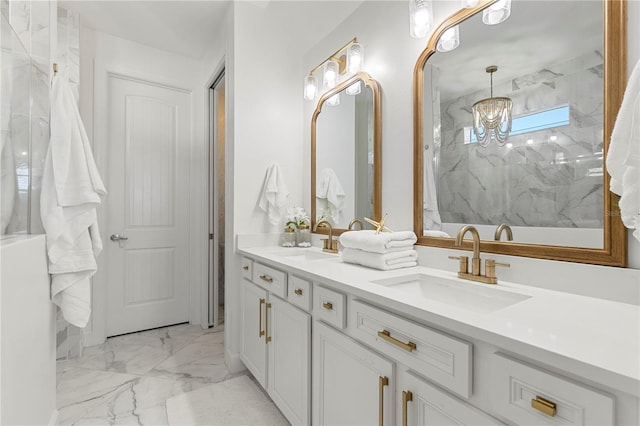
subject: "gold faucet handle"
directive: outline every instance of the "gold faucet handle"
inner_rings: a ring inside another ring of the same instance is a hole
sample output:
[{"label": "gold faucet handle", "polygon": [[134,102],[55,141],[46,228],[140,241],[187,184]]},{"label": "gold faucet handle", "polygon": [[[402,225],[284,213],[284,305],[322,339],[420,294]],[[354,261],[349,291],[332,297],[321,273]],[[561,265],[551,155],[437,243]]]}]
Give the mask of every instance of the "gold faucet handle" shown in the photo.
[{"label": "gold faucet handle", "polygon": [[497,262],[493,259],[486,259],[485,262],[485,273],[486,277],[491,278],[496,278],[495,268],[496,266],[503,267],[510,267],[510,264],[507,263]]},{"label": "gold faucet handle", "polygon": [[459,273],[468,273],[468,261],[470,259],[466,256],[448,256],[450,260],[451,259],[455,260],[459,260]]}]

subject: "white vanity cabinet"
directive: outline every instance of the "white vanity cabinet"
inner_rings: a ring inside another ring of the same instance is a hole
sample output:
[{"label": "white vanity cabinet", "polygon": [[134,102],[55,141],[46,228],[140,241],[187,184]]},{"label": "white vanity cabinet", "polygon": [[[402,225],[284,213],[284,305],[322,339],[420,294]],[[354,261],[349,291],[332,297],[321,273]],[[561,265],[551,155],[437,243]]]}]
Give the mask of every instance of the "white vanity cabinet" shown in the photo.
[{"label": "white vanity cabinet", "polygon": [[472,425],[480,426],[501,424],[498,420],[448,394],[409,371],[402,371],[398,376],[397,405],[400,409],[395,424],[405,426],[409,425],[416,426]]},{"label": "white vanity cabinet", "polygon": [[319,321],[314,321],[313,328],[313,425],[394,425],[394,394],[395,386],[394,363]]},{"label": "white vanity cabinet", "polygon": [[[573,303],[583,311],[598,301],[532,289],[530,298],[519,310],[505,311],[495,318],[488,314],[476,315],[473,319],[485,324],[468,326],[456,320],[467,318],[458,312],[433,311],[392,297],[390,293],[367,287],[377,279],[377,273],[341,264],[339,278],[335,272],[326,272],[333,264],[316,260],[289,265],[270,257],[267,251],[257,249],[244,252],[258,260],[243,259],[242,302],[243,314],[242,359],[290,422],[297,424],[326,425],[628,425],[640,425],[639,392],[633,388],[634,371],[627,372],[623,382],[596,364],[582,364],[579,358],[567,358],[561,351],[544,347],[546,336],[540,330],[553,330],[553,326],[544,324],[537,330],[524,328],[532,337],[525,333],[505,334],[487,318],[516,327],[532,322],[532,307],[524,305],[533,302],[543,307],[550,301],[551,314],[560,319],[561,312],[553,306]],[[559,335],[569,336],[582,346],[596,347],[573,332],[573,325],[560,323]],[[558,340],[566,348],[574,341]],[[607,302],[602,307],[615,314]],[[633,319],[634,315],[624,314],[620,318]]]},{"label": "white vanity cabinet", "polygon": [[244,277],[241,284],[242,317],[241,360],[267,392],[291,424],[308,425],[310,416],[310,385],[311,315],[261,287],[271,287],[280,295],[286,295],[287,275],[281,272],[256,263],[253,267],[253,275],[257,276],[260,287]]}]

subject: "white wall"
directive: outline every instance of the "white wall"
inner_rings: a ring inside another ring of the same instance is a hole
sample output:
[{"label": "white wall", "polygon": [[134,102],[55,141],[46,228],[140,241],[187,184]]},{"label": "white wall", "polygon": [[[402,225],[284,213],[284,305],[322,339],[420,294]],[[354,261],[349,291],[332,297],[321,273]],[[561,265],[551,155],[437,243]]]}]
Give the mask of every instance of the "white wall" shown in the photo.
[{"label": "white wall", "polygon": [[30,424],[37,425],[54,424],[57,415],[56,406],[56,344],[55,307],[50,299],[50,283],[47,267],[45,236],[41,234],[17,236],[3,240],[0,244],[1,259],[0,318],[0,424]]},{"label": "white wall", "polygon": [[[378,1],[364,3],[329,35],[319,40],[317,44],[304,55],[304,69],[308,71],[356,35],[365,49],[365,70],[380,82],[382,91],[383,211],[389,213],[388,225],[393,229],[413,229],[413,139],[412,126],[413,120],[412,81],[415,62],[428,41],[428,37],[418,40],[410,38],[408,34],[408,12],[406,2]],[[627,269],[503,256],[494,257],[511,263],[511,269],[499,271],[501,278],[527,284],[633,303],[640,303],[640,244],[629,235],[629,265]],[[640,18],[640,1],[629,1],[628,50],[629,71],[639,58]],[[305,166],[303,175],[305,207],[310,203],[309,149],[311,115],[315,106],[315,102],[305,101],[303,137],[305,142],[303,156]],[[455,266],[446,256],[460,251],[419,247],[420,263],[424,265],[454,270]],[[445,18],[458,9],[459,2],[441,2],[434,5],[435,19],[434,28]],[[302,92],[298,85],[299,97],[302,98]]]}]

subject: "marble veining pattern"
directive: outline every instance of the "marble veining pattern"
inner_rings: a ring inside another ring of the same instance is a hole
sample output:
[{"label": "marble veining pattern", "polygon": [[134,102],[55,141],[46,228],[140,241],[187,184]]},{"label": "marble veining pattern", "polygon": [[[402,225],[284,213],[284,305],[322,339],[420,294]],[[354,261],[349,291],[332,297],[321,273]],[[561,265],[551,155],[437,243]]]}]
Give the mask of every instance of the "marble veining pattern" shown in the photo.
[{"label": "marble veining pattern", "polygon": [[111,425],[115,424],[164,425],[168,424],[165,401],[171,397],[202,388],[237,376],[230,373],[224,362],[224,338],[223,325],[212,329],[204,330],[197,326],[185,324],[111,338],[101,345],[86,348],[81,358],[58,361],[58,382],[57,387],[59,415],[57,425]]},{"label": "marble veining pattern", "polygon": [[438,205],[443,222],[487,224],[508,223],[512,225],[529,226],[602,228],[602,190],[603,106],[602,91],[592,89],[602,86],[602,53],[595,50],[564,62],[547,66],[537,72],[494,85],[494,94],[513,98],[513,117],[565,104],[570,105],[570,125],[509,137],[510,147],[491,144],[484,148],[477,145],[464,145],[463,127],[472,125],[471,105],[480,98],[489,96],[488,89],[454,99],[442,100],[442,144],[436,150],[435,166],[438,179]]}]

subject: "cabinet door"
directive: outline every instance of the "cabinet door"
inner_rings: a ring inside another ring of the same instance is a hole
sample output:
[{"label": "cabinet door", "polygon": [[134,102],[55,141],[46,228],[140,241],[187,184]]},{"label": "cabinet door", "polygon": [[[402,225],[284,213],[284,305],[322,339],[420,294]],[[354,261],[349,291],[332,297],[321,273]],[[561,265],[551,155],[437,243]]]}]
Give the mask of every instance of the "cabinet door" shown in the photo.
[{"label": "cabinet door", "polygon": [[401,372],[398,378],[398,407],[400,407],[399,420],[398,424],[417,426],[474,425],[498,425],[502,423],[468,404],[426,382],[422,379],[409,372]]},{"label": "cabinet door", "polygon": [[267,335],[272,338],[268,343],[268,393],[283,413],[292,424],[309,425],[310,389],[310,340],[311,324],[310,315],[302,311],[277,297],[270,295],[270,307],[267,311],[268,319]]},{"label": "cabinet door", "polygon": [[313,327],[313,425],[393,425],[394,364],[342,334],[315,320]]},{"label": "cabinet door", "polygon": [[265,341],[265,332],[267,292],[248,281],[243,278],[241,288],[242,320],[241,360],[262,386],[266,388],[266,378],[267,347]]}]

